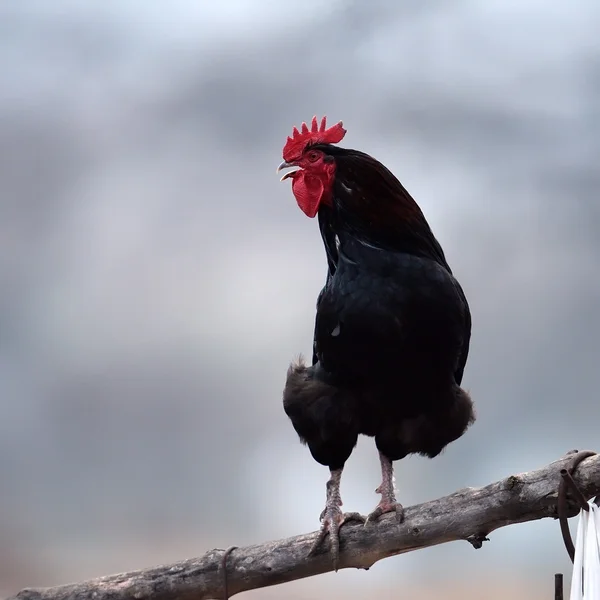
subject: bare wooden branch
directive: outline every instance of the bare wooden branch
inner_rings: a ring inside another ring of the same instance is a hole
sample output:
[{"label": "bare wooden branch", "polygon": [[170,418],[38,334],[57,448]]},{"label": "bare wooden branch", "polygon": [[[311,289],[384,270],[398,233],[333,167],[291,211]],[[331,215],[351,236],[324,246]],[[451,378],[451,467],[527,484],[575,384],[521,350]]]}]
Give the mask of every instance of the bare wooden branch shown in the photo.
[{"label": "bare wooden branch", "polygon": [[[378,523],[367,526],[349,524],[342,529],[340,568],[368,568],[383,558],[451,541],[466,540],[478,548],[490,532],[508,525],[557,516],[557,497],[561,468],[567,468],[570,454],[542,469],[511,476],[481,488],[467,488],[440,499],[406,508],[404,524],[397,526],[393,516],[386,516]],[[138,571],[108,576],[84,582],[48,588],[27,588],[9,600],[199,600],[221,598],[223,593],[221,562],[224,550],[214,549],[200,557]],[[283,583],[328,572],[333,568],[326,550],[311,559],[305,558],[317,533],[312,533],[234,550],[227,561],[229,595],[249,590]],[[600,494],[600,455],[595,455],[581,463],[573,477],[587,499]],[[579,509],[576,502],[570,501],[569,516],[577,514]],[[562,544],[557,524],[557,544]]]}]

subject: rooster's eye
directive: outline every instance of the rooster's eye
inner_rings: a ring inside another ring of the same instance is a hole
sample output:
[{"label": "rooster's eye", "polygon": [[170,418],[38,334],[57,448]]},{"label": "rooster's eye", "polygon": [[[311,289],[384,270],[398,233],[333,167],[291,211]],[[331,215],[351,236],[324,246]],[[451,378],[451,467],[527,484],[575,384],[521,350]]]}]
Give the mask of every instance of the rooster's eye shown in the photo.
[{"label": "rooster's eye", "polygon": [[319,158],[319,154],[315,151],[310,151],[312,152],[309,152],[307,157],[309,161],[314,162]]}]

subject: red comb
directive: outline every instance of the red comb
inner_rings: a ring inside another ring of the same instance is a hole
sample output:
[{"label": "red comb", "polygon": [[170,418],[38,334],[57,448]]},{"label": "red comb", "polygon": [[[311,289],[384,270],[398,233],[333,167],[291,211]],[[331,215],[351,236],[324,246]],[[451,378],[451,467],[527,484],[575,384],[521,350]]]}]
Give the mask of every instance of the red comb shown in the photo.
[{"label": "red comb", "polygon": [[294,126],[292,136],[288,136],[287,141],[283,149],[283,160],[290,161],[298,158],[309,144],[317,144],[321,143],[332,144],[340,142],[346,134],[342,121],[326,130],[326,116],[323,117],[319,126],[317,121],[317,117],[314,115],[311,125],[311,129],[303,122],[300,131]]}]

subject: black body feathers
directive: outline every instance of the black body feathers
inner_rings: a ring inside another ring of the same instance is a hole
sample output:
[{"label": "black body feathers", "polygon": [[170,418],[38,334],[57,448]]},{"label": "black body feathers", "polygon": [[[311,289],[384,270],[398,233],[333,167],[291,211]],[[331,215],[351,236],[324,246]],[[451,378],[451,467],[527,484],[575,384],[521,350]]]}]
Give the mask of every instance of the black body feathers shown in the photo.
[{"label": "black body feathers", "polygon": [[414,452],[434,458],[446,445],[461,436],[474,419],[471,399],[460,386],[469,350],[471,317],[467,301],[420,209],[395,176],[376,160],[361,152],[325,145],[317,147],[337,162],[332,204],[320,206],[318,217],[328,261],[327,281],[318,298],[312,365],[291,364],[284,392],[284,407],[302,441],[307,443],[315,460],[333,469],[341,468],[353,450],[359,433],[374,437],[378,449],[393,461]]}]

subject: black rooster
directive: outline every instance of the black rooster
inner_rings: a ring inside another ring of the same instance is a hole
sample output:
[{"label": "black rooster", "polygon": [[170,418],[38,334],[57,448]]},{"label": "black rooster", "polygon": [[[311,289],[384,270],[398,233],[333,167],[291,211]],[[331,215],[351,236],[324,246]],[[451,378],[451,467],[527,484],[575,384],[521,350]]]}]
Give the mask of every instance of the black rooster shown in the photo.
[{"label": "black rooster", "polygon": [[307,367],[301,359],[290,366],[283,395],[283,406],[302,442],[307,444],[314,459],[330,469],[326,505],[321,517],[321,531],[310,553],[314,553],[329,533],[334,569],[338,567],[340,527],[350,519],[364,520],[358,513],[342,514],[339,488],[343,467],[355,447],[359,433],[374,437],[381,461],[382,482],[377,491],[382,499],[366,520],[368,524],[387,512],[395,512],[400,523],[404,513],[394,494],[393,462],[413,453],[433,458],[449,443],[459,438],[475,419],[471,398],[460,386],[468,354],[472,321],[467,300],[420,208],[399,181],[384,165],[365,153],[331,145],[340,142],[346,132],[341,122],[328,129],[324,117],[319,125],[314,117],[310,130],[304,122],[300,132],[295,127],[283,150],[284,162],[277,168],[298,167],[281,178],[292,179],[292,190],[303,213],[318,219],[328,261],[327,281],[318,298],[312,365]]}]

